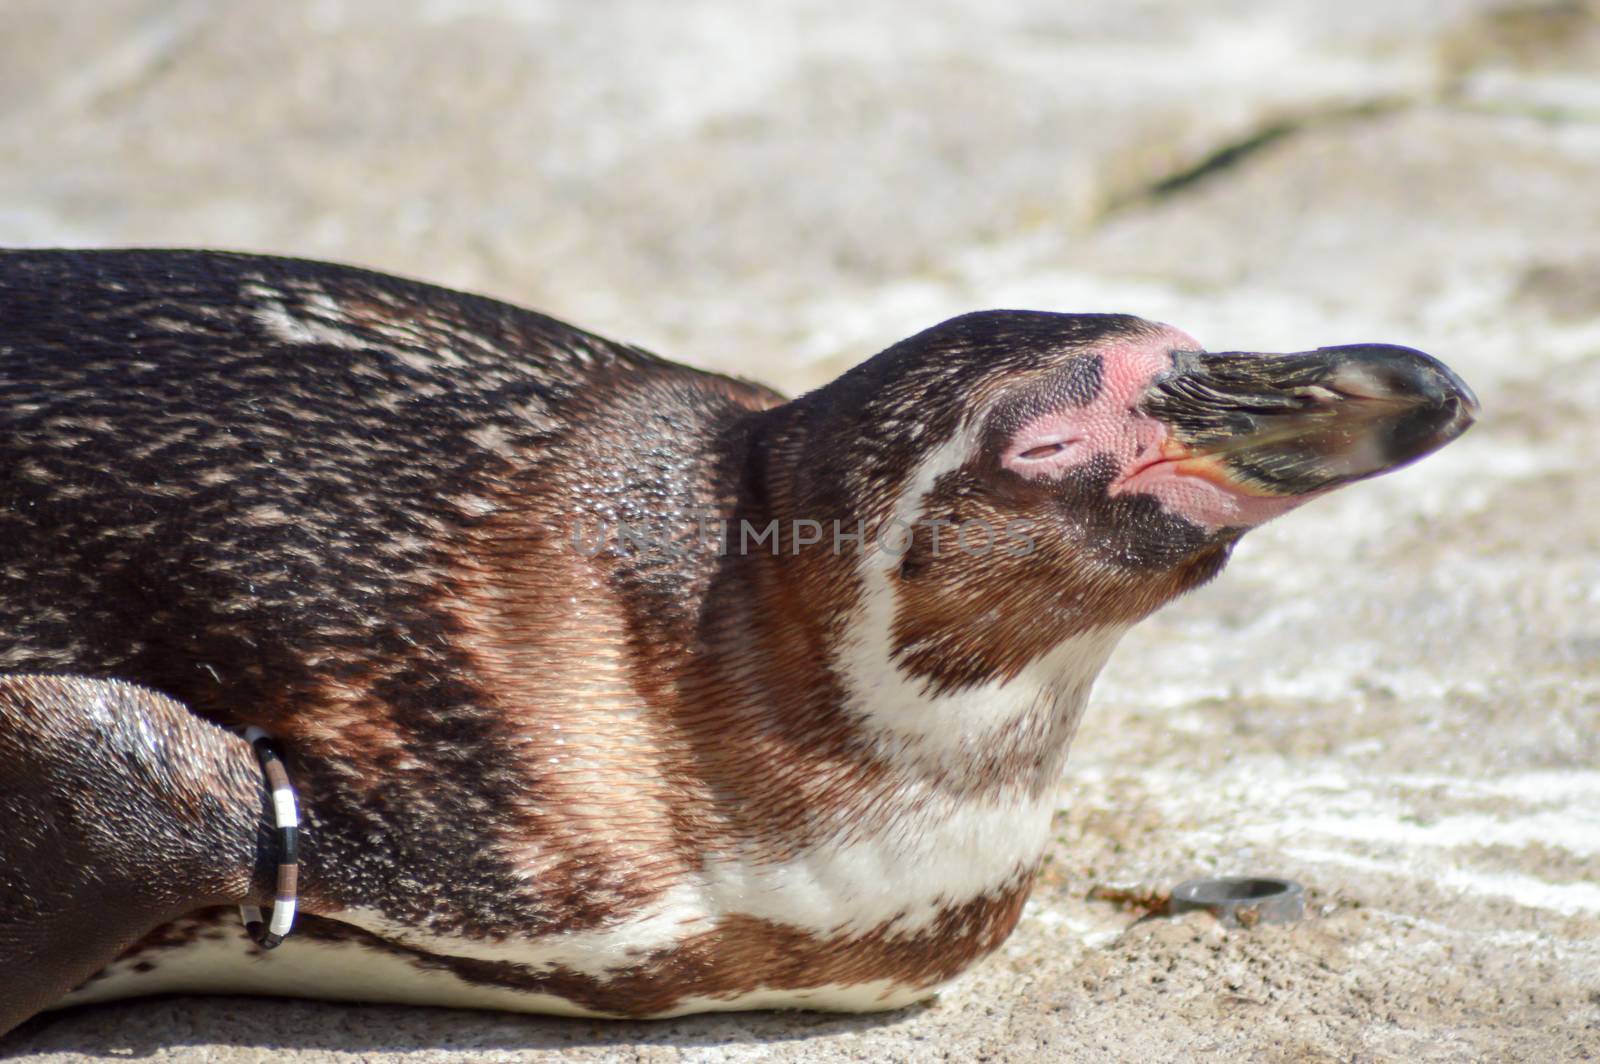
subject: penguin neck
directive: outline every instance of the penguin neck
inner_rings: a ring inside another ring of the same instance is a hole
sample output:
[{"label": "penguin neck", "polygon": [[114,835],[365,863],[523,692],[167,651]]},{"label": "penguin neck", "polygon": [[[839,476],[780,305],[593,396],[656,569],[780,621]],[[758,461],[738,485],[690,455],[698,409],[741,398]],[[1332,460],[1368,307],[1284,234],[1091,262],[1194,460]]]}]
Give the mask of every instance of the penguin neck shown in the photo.
[{"label": "penguin neck", "polygon": [[826,541],[836,521],[852,534],[865,527],[864,541],[845,539],[840,550],[828,542],[773,561],[766,578],[806,608],[778,618],[777,639],[798,637],[791,625],[810,626],[805,635],[826,665],[836,703],[866,749],[917,775],[934,777],[965,790],[1024,789],[1035,794],[1054,786],[1094,681],[1127,626],[1118,622],[1081,627],[1011,671],[996,670],[945,691],[896,658],[893,635],[899,606],[898,558],[875,541],[875,531],[888,517],[913,515],[927,486],[963,445],[958,441],[906,462],[896,483],[853,477],[848,467],[849,436],[802,399],[772,412],[753,438],[753,483],[760,486],[761,512],[785,526],[807,516],[823,524]]}]

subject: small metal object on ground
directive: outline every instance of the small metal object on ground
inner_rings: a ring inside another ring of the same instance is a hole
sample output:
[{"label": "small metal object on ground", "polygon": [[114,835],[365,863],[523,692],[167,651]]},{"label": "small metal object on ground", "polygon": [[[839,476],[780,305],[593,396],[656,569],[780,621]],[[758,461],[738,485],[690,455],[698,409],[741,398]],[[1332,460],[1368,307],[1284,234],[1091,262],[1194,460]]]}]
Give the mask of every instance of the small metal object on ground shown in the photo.
[{"label": "small metal object on ground", "polygon": [[1295,922],[1304,916],[1304,889],[1297,883],[1283,879],[1259,877],[1218,877],[1192,879],[1181,883],[1172,892],[1168,911],[1174,915],[1196,909],[1210,910],[1224,926],[1249,928],[1261,923],[1282,924]]}]

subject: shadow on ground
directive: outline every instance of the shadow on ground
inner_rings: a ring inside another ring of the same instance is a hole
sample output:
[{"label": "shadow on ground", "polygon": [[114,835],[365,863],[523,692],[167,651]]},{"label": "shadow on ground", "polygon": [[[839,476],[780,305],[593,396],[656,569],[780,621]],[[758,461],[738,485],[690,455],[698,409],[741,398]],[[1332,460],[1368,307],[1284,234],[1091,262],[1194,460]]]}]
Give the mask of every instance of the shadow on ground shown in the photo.
[{"label": "shadow on ground", "polygon": [[335,1050],[345,1053],[413,1053],[421,1051],[510,1052],[627,1046],[732,1047],[865,1033],[893,1027],[918,1017],[928,1006],[914,1006],[888,1013],[867,1015],[761,1012],[698,1015],[667,1020],[633,1022],[579,1019],[414,1006],[383,1006],[235,997],[203,998],[172,996],[70,1009],[37,1016],[0,1040],[0,1059],[65,1051],[91,1057],[141,1058],[202,1052],[222,1046],[272,1051]]}]

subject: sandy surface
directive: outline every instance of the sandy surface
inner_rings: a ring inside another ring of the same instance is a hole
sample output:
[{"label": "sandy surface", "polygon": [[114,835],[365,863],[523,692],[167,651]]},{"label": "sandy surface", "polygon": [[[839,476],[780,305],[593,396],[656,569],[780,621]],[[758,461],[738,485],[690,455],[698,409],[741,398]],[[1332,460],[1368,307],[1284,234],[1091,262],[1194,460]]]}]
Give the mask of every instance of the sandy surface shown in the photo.
[{"label": "sandy surface", "polygon": [[[1289,349],[1372,339],[1421,346],[1449,360],[1479,391],[1486,414],[1467,439],[1416,468],[1317,503],[1249,537],[1225,577],[1135,631],[1112,661],[1062,781],[1055,847],[1020,928],[1005,949],[927,1007],[876,1018],[757,1014],[616,1025],[419,1009],[195,998],[142,1001],[43,1017],[0,1043],[15,1059],[420,1060],[562,1056],[588,1060],[1552,1060],[1600,1058],[1600,491],[1590,465],[1600,422],[1600,6],[1415,0],[1049,3],[806,3],[288,2],[260,6],[137,0],[7,0],[0,44],[0,244],[227,246],[351,261],[500,295],[685,360],[802,389],[940,317],[984,306],[1129,311],[1180,325],[1214,348]],[[1158,889],[1209,871],[1289,874],[1309,887],[1312,913],[1299,926],[1224,933],[1205,915],[1165,920],[1087,896],[1095,886]]]}]

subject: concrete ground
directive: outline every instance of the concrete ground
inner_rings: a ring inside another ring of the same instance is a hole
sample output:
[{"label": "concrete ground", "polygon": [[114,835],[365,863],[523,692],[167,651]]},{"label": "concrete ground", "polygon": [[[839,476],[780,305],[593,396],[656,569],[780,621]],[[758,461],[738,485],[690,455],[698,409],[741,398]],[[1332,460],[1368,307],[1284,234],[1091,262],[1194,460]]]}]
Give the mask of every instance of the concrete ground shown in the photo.
[{"label": "concrete ground", "polygon": [[[40,1064],[106,1058],[416,1062],[453,1059],[718,1060],[1561,1060],[1600,1057],[1600,490],[1590,464],[1600,433],[1600,5],[1582,0],[1241,0],[792,2],[480,0],[282,0],[269,6],[150,0],[6,0],[0,44],[0,244],[231,246],[355,262],[501,296],[680,359],[802,389],[943,316],[986,306],[1128,311],[1180,325],[1214,348],[1282,349],[1371,340],[1417,345],[1450,361],[1480,392],[1485,415],[1465,440],[1415,468],[1319,502],[1248,537],[1224,578],[1137,629],[1112,660],[1062,781],[1056,845],[1020,928],[1007,947],[928,1007],[874,1018],[757,1014],[626,1024],[265,1000],[155,999],[42,1017],[0,1043],[0,1052]],[[1094,887],[1158,891],[1208,872],[1281,872],[1308,885],[1313,911],[1299,926],[1224,933],[1207,916],[1146,920],[1137,906],[1089,898]]]}]

